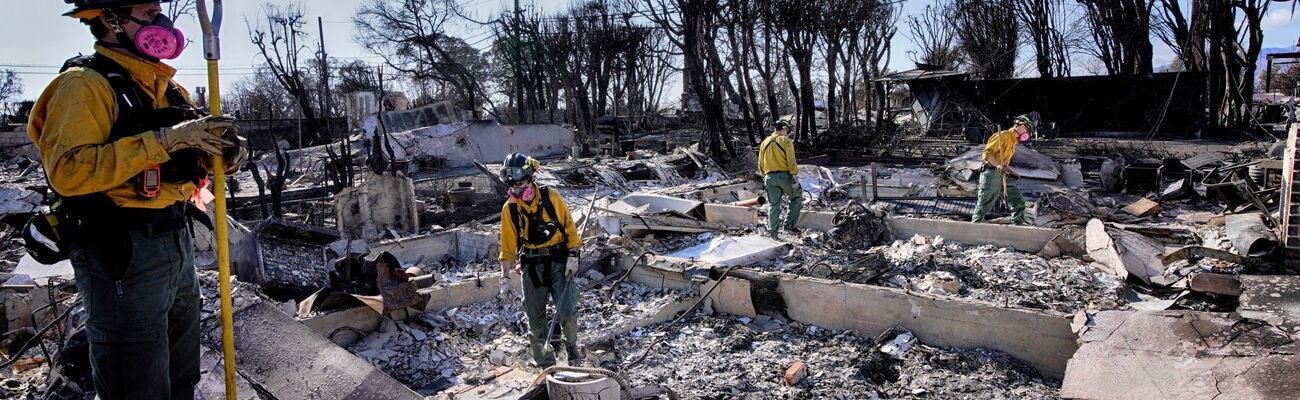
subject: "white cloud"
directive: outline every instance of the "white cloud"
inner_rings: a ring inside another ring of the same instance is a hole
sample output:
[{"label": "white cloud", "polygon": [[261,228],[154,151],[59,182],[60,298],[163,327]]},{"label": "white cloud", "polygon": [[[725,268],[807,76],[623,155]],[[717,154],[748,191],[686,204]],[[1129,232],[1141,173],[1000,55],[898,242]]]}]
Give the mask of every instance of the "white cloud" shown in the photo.
[{"label": "white cloud", "polygon": [[1286,10],[1275,10],[1269,13],[1262,19],[1261,24],[1262,29],[1266,32],[1279,29],[1290,27],[1298,21],[1292,15],[1289,7],[1286,7]]}]

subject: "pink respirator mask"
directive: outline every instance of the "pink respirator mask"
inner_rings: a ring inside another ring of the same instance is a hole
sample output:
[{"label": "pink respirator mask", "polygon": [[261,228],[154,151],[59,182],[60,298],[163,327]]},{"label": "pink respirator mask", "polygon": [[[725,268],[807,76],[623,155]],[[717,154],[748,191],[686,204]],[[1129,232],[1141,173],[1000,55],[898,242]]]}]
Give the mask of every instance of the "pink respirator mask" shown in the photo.
[{"label": "pink respirator mask", "polygon": [[509,189],[510,198],[514,200],[524,201],[528,201],[532,199],[534,192],[533,185],[530,184],[523,188],[513,187]]},{"label": "pink respirator mask", "polygon": [[178,29],[174,28],[173,21],[165,15],[160,14],[151,22],[142,21],[132,17],[128,17],[133,21],[143,26],[136,34],[134,44],[138,52],[145,56],[160,59],[174,59],[179,57],[185,48],[186,41],[183,33]]}]

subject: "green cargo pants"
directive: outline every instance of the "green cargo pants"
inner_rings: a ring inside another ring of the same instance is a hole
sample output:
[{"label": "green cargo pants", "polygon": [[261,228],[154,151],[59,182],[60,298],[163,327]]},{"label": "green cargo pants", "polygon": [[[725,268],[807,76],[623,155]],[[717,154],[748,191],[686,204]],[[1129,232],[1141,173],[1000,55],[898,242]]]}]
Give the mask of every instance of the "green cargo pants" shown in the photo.
[{"label": "green cargo pants", "polygon": [[[578,296],[576,285],[570,285],[566,294],[560,295],[564,290],[566,274],[565,268],[566,260],[562,257],[553,257],[549,256],[535,257],[525,256],[521,261],[525,312],[528,318],[530,350],[537,365],[542,369],[555,365],[556,361],[554,352],[547,349],[545,343],[550,322],[546,315],[548,297],[557,304],[563,343],[566,349],[575,349],[577,342],[577,324],[576,307]],[[573,358],[575,354],[569,354],[568,358]],[[553,336],[552,341],[559,341]]]},{"label": "green cargo pants", "polygon": [[76,283],[88,316],[86,324],[95,390],[99,399],[118,400],[192,399],[200,374],[200,298],[193,258],[192,236],[181,217],[174,222],[137,229],[121,226],[80,230],[84,238],[70,248],[69,258],[73,266]]},{"label": "green cargo pants", "polygon": [[768,223],[768,230],[771,237],[776,240],[778,231],[781,226],[781,210],[783,196],[788,197],[789,205],[785,224],[786,228],[794,228],[798,222],[802,203],[802,190],[791,174],[787,172],[770,172],[764,178],[765,187],[769,204]]},{"label": "green cargo pants", "polygon": [[[1004,174],[996,169],[986,167],[980,175],[976,208],[972,217],[972,222],[982,222],[994,204],[1003,194],[1003,184]],[[1017,225],[1025,225],[1025,201],[1017,185],[1018,178],[1006,176],[1005,188],[1006,192],[1005,199],[1012,212],[1013,223]]]}]

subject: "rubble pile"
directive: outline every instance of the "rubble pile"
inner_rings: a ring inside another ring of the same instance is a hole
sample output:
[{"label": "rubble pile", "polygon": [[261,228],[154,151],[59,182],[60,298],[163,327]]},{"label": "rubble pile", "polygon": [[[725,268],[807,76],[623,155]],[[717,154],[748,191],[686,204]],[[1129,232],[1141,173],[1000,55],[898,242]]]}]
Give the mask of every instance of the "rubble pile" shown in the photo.
[{"label": "rubble pile", "polygon": [[488,372],[498,366],[512,366],[521,361],[527,353],[526,327],[522,310],[518,303],[487,302],[439,312],[413,314],[405,321],[385,320],[378,331],[370,334],[348,350],[404,384],[426,395],[434,394],[463,382],[473,384],[479,383],[491,376]]},{"label": "rubble pile", "polygon": [[587,276],[575,278],[574,283],[580,287],[586,288],[578,304],[580,331],[584,337],[602,338],[619,329],[623,329],[631,324],[651,317],[670,304],[686,302],[693,298],[693,292],[654,288],[626,282],[616,282],[617,277],[606,277],[595,271],[589,271]]},{"label": "rubble pile", "polygon": [[894,267],[880,279],[886,286],[927,292],[934,294],[976,299],[1001,305],[1072,313],[1081,309],[1117,309],[1127,303],[1118,296],[1125,285],[1104,267],[1091,265],[1077,259],[1065,257],[1048,260],[1038,256],[989,245],[971,246],[946,241],[942,237],[926,238],[919,235],[908,240],[896,240],[884,250],[885,257]]},{"label": "rubble pile", "polygon": [[[379,330],[368,334],[347,349],[351,352],[397,380],[425,395],[435,394],[459,384],[477,385],[493,379],[492,371],[499,367],[530,368],[531,357],[527,340],[527,321],[522,309],[522,303],[517,298],[508,303],[496,300],[435,312],[413,313],[403,321],[384,320]],[[575,278],[574,284],[587,288],[579,302],[580,337],[606,337],[621,329],[630,329],[631,324],[654,315],[664,306],[687,299],[688,292],[654,289],[630,283],[619,283],[617,292],[610,292],[614,277],[605,277],[593,271],[586,276]]]},{"label": "rubble pile", "polygon": [[[205,332],[219,331],[218,327],[220,323],[220,309],[219,272],[211,270],[198,270],[199,293],[201,304],[200,319]],[[271,303],[276,303],[266,295],[259,286],[239,281],[232,274],[231,284],[232,314],[244,309],[264,302]],[[296,305],[292,302],[286,302],[280,308],[292,317],[296,312]],[[221,349],[220,336],[204,338],[207,343],[217,349]]]},{"label": "rubble pile", "polygon": [[[927,346],[914,339],[894,342],[895,336],[882,336],[883,340],[764,317],[709,316],[696,313],[671,329],[648,328],[637,330],[616,339],[622,361],[607,362],[606,366],[622,372],[637,386],[662,383],[672,388],[680,398],[743,398],[747,399],[800,398],[849,399],[931,396],[939,398],[1055,398],[1059,396],[1059,382],[1043,378],[1023,363],[1003,353],[984,349],[953,349]],[[806,377],[790,385],[786,373],[799,360],[806,367]],[[653,342],[660,342],[641,363],[633,364]]]}]

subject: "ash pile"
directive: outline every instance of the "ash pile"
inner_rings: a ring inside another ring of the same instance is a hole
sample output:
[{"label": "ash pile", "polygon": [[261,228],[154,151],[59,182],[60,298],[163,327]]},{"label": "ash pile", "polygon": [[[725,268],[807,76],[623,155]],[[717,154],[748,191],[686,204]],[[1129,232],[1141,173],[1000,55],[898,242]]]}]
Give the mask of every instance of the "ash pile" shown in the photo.
[{"label": "ash pile", "polygon": [[1089,264],[1077,259],[1064,257],[1050,259],[989,245],[970,246],[945,240],[941,235],[930,238],[917,235],[908,240],[896,240],[883,250],[884,258],[889,261],[890,269],[880,276],[881,283],[886,286],[934,294],[982,300],[1007,307],[1013,306],[1069,313],[1082,309],[1118,309],[1127,304],[1123,298],[1126,285],[1102,266]]},{"label": "ash pile", "polygon": [[912,333],[902,329],[891,330],[878,337],[863,337],[848,331],[835,331],[767,317],[752,318],[696,313],[669,329],[644,328],[617,338],[616,342],[624,361],[607,363],[610,368],[622,371],[636,384],[666,383],[682,398],[743,398],[747,399],[796,398],[850,399],[931,397],[942,398],[982,397],[993,398],[1057,398],[1060,381],[1044,378],[1032,368],[1004,353],[990,350],[934,347],[919,342]]}]

